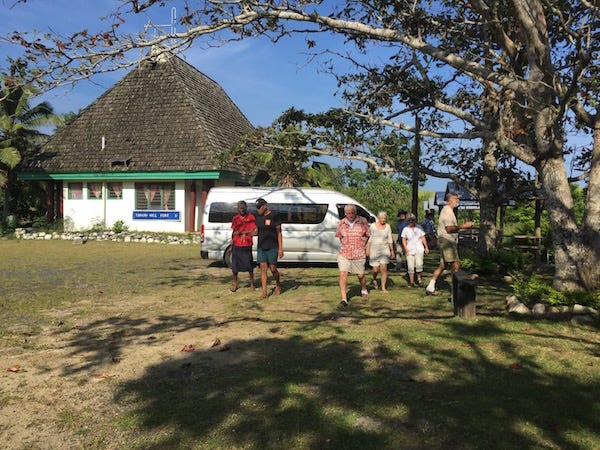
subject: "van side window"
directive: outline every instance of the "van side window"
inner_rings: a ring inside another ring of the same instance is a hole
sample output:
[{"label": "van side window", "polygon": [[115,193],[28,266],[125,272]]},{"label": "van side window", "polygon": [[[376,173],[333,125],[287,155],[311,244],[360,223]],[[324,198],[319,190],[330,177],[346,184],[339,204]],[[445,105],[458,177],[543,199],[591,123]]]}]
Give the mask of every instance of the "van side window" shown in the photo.
[{"label": "van side window", "polygon": [[[356,207],[358,215],[363,217],[367,219],[368,222],[373,222],[373,218],[365,209],[358,205],[353,205]],[[346,205],[347,204],[337,204],[336,206],[338,211],[338,215],[339,219],[345,218],[345,214],[344,209]]]},{"label": "van side window", "polygon": [[214,223],[227,223],[232,222],[233,217],[237,214],[237,202],[230,203],[222,202],[215,202],[210,205],[209,218],[209,222]]},{"label": "van side window", "polygon": [[[317,224],[323,222],[328,209],[328,204],[269,203],[269,209],[280,214],[282,223],[293,224]],[[214,223],[227,223],[231,222],[234,215],[237,214],[237,202],[230,203],[224,202],[215,202],[210,205],[209,216],[209,222]],[[253,204],[248,204],[248,212],[254,215],[257,214]]]},{"label": "van side window", "polygon": [[273,211],[279,212],[282,223],[295,224],[317,224],[323,222],[328,209],[328,204],[313,204],[269,203],[269,208]]}]

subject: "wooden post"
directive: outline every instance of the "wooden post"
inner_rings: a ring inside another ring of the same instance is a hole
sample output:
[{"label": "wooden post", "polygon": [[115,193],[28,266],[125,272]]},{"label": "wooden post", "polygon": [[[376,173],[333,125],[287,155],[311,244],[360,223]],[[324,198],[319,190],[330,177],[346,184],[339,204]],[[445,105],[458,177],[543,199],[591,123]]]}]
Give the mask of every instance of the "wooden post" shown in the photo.
[{"label": "wooden post", "polygon": [[201,205],[199,211],[199,215],[202,217],[206,203],[208,192],[213,186],[214,186],[215,182],[214,180],[203,180],[201,199]]},{"label": "wooden post", "polygon": [[501,247],[503,246],[504,236],[505,221],[506,211],[506,205],[502,204],[500,207],[499,225],[500,227],[498,235],[498,246]]},{"label": "wooden post", "polygon": [[53,223],[55,218],[55,185],[54,181],[48,181],[46,185],[46,219],[48,224]]},{"label": "wooden post", "polygon": [[420,132],[421,123],[418,115],[419,111],[415,115],[415,137],[414,146],[412,154],[412,191],[411,212],[418,218],[418,196],[420,177],[420,139],[421,141]]},{"label": "wooden post", "polygon": [[57,211],[56,216],[57,219],[63,219],[64,215],[64,209],[63,202],[64,204],[63,191],[63,181],[57,181],[56,184]]},{"label": "wooden post", "polygon": [[195,232],[196,228],[196,180],[191,180],[190,190],[189,213],[189,223],[188,227],[190,232]]},{"label": "wooden post", "polygon": [[542,249],[541,244],[541,219],[543,207],[543,203],[541,198],[535,198],[535,210],[534,217],[535,237],[538,243],[538,248],[536,252],[535,261],[536,265],[541,265],[541,253]]},{"label": "wooden post", "polygon": [[476,288],[475,290],[476,284],[469,274],[462,270],[459,270],[453,274],[452,285],[452,292],[454,311],[454,315],[466,319],[472,319],[476,317]]}]

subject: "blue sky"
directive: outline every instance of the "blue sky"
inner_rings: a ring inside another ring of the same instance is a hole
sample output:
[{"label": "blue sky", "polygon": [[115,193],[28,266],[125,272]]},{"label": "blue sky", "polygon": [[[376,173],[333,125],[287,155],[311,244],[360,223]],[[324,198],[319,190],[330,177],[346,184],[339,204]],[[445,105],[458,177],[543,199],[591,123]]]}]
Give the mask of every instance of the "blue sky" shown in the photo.
[{"label": "blue sky", "polygon": [[[253,124],[257,126],[269,124],[290,106],[312,112],[323,111],[331,107],[342,106],[338,97],[334,95],[337,89],[336,82],[332,76],[321,72],[319,64],[308,61],[305,37],[300,34],[284,38],[275,44],[266,39],[250,39],[231,43],[215,48],[204,48],[197,44],[181,55],[185,60],[220,84]],[[29,30],[50,31],[67,34],[86,29],[91,31],[106,28],[108,24],[100,18],[114,11],[121,3],[117,0],[29,0],[24,4],[15,5],[15,0],[0,0],[0,23],[5,24],[3,33]],[[44,94],[44,98],[50,102],[58,113],[77,111],[87,106],[124,76],[124,71],[94,77],[91,81],[82,81],[75,85],[65,86]],[[157,24],[168,24],[170,20],[170,8],[160,9],[151,8],[149,12],[126,16],[126,21],[121,28],[134,34],[143,30],[148,21]],[[339,36],[319,35],[317,39],[317,47],[311,51],[331,50],[344,51],[344,42]],[[21,51],[19,47],[9,45],[0,40],[0,67],[6,67],[6,56],[19,56]],[[430,179],[425,186],[427,190],[445,190],[446,180]],[[335,70],[343,72],[350,68],[337,61]],[[374,58],[384,58],[384,52],[368,54]],[[182,7],[177,15],[184,12]]]},{"label": "blue sky", "polygon": [[[247,117],[255,126],[268,125],[290,106],[312,112],[324,111],[331,107],[341,107],[340,100],[334,95],[337,89],[336,81],[331,75],[323,73],[319,64],[309,61],[307,46],[303,35],[282,38],[277,44],[265,39],[249,39],[211,48],[195,45],[180,56],[199,70],[219,83]],[[83,29],[94,30],[108,27],[107,21],[100,19],[119,7],[119,1],[112,0],[29,0],[24,4],[14,5],[15,0],[0,0],[0,22],[9,25],[4,32],[34,30],[45,32],[50,30],[66,35]],[[50,101],[57,113],[75,112],[87,106],[124,76],[125,72],[121,71],[97,76],[90,80],[55,89],[43,95],[44,99]],[[128,16],[121,29],[134,34],[143,30],[149,20],[154,24],[168,24],[170,20],[170,8]],[[326,49],[344,51],[344,43],[340,36],[319,35],[315,52]],[[21,48],[0,41],[0,66],[7,65],[5,55],[20,56]],[[445,181],[436,182],[432,179],[425,188],[432,189],[445,189]],[[336,62],[336,69],[343,71],[350,68],[342,62]],[[176,14],[180,15],[183,11],[182,7]],[[338,164],[337,160],[328,162]]]}]

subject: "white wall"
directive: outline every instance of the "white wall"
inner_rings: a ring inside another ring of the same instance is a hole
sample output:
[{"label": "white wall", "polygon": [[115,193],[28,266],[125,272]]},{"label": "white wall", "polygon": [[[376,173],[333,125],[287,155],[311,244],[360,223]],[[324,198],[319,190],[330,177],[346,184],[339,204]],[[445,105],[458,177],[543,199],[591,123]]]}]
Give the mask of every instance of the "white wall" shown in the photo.
[{"label": "white wall", "polygon": [[135,208],[135,191],[134,182],[123,182],[123,190],[122,199],[108,199],[106,182],[103,183],[103,192],[102,199],[88,199],[88,183],[83,181],[83,199],[73,200],[68,198],[68,184],[79,181],[74,180],[63,183],[63,209],[65,226],[73,230],[87,230],[99,223],[105,223],[106,228],[111,228],[117,220],[122,220],[129,230],[184,233],[186,226],[185,217],[188,216],[185,212],[187,207],[184,180],[176,180],[175,185],[175,211],[181,212],[179,221],[167,220],[154,220],[150,219],[138,220],[133,220],[133,212]]}]

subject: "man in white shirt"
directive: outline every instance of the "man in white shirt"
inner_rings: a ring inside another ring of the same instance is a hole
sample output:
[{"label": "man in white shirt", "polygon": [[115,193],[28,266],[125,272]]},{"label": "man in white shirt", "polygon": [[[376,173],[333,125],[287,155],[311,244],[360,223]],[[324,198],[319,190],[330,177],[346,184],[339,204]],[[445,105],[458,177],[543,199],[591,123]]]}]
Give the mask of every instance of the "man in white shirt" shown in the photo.
[{"label": "man in white shirt", "polygon": [[438,246],[440,250],[441,256],[440,264],[435,270],[429,283],[426,289],[426,295],[440,295],[436,288],[436,281],[449,264],[453,273],[460,269],[460,263],[457,246],[458,242],[458,232],[462,229],[470,229],[473,225],[471,221],[459,225],[453,210],[459,206],[459,198],[456,193],[448,192],[445,198],[446,204],[441,211],[438,222]]}]

